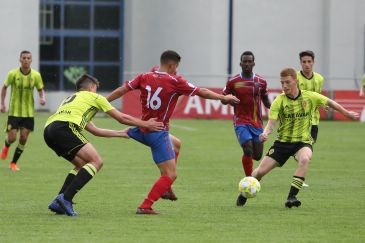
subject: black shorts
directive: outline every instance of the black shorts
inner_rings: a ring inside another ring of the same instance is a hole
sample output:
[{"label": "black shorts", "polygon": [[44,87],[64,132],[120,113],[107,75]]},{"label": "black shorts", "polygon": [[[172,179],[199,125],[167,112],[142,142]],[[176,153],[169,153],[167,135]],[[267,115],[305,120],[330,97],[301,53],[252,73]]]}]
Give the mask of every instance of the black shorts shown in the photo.
[{"label": "black shorts", "polygon": [[312,125],[311,128],[311,135],[315,143],[317,141],[318,131],[318,125]]},{"label": "black shorts", "polygon": [[35,130],[34,129],[34,118],[32,117],[22,117],[8,116],[7,126],[6,128],[6,132],[8,132],[13,129],[17,129],[17,130],[21,128],[25,128],[31,131]]},{"label": "black shorts", "polygon": [[266,155],[272,158],[279,163],[280,166],[283,166],[290,157],[290,156],[294,156],[300,149],[304,147],[309,147],[312,151],[312,145],[306,143],[298,142],[293,143],[287,142],[285,142],[275,141],[273,145],[270,148]]},{"label": "black shorts", "polygon": [[51,149],[55,151],[57,155],[62,157],[69,161],[72,161],[77,153],[84,145],[88,143],[88,141],[80,132],[77,125],[73,123],[60,121],[55,121],[50,124],[44,129],[44,139],[47,144]]}]

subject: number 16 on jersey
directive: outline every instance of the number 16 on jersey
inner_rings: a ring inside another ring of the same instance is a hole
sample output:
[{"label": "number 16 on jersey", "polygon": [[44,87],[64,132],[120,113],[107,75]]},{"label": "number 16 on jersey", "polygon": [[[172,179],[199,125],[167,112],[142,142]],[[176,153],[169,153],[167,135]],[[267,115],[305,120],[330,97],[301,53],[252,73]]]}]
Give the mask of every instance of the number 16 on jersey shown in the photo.
[{"label": "number 16 on jersey", "polygon": [[[158,96],[162,90],[161,86],[160,88],[159,86],[156,91],[152,94],[151,88],[151,86],[147,85],[146,88],[148,94],[147,98],[147,102],[146,107],[155,110],[159,109],[161,105],[161,100]],[[152,95],[152,98],[151,96]]]}]

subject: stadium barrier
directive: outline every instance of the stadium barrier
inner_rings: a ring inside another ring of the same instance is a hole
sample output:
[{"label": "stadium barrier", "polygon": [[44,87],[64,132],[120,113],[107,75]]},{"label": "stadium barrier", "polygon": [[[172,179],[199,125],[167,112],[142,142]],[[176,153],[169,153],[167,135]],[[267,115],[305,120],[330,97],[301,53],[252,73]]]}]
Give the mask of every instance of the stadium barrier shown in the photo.
[{"label": "stadium barrier", "polygon": [[[172,118],[195,119],[232,119],[233,111],[233,107],[224,105],[222,105],[220,101],[214,100],[207,100],[203,99],[198,96],[186,97],[188,96],[181,96],[178,101]],[[361,114],[362,121],[365,121],[365,98],[359,96],[359,92],[355,90],[336,90],[329,92],[323,92],[323,94],[333,99],[347,109],[355,111]],[[122,111],[133,116],[141,116],[141,107],[139,99],[139,91],[133,91],[135,92],[130,92],[123,96],[122,107]],[[337,112],[333,112],[332,110],[326,111],[320,107],[321,119],[332,120],[349,120]],[[278,88],[273,90],[269,90],[269,98],[271,103],[277,95],[282,92]],[[268,110],[262,105],[263,118],[267,118]],[[218,93],[222,92],[222,88],[208,88]]]}]

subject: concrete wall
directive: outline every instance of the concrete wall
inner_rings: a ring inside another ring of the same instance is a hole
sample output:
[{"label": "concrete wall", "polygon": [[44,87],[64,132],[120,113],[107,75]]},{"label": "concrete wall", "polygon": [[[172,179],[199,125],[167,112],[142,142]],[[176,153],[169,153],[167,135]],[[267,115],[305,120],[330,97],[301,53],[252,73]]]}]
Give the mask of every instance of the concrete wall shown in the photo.
[{"label": "concrete wall", "polygon": [[327,42],[328,44],[326,54],[326,59],[328,71],[327,74],[328,79],[332,80],[330,89],[351,89],[359,86],[354,82],[360,80],[361,76],[364,72],[364,48],[365,44],[364,40],[365,30],[365,17],[364,13],[365,7],[365,1],[357,0],[350,0],[346,1],[336,0],[327,0],[328,4],[328,24],[326,27],[328,33]]},{"label": "concrete wall", "polygon": [[[365,8],[365,1],[359,0],[280,0],[276,1],[268,0],[255,1],[251,0],[234,0],[233,51],[233,73],[239,73],[239,55],[246,50],[252,50],[256,56],[256,64],[255,71],[268,79],[270,88],[279,88],[278,75],[282,68],[290,66],[300,69],[298,54],[301,50],[310,49],[316,52],[315,70],[326,77],[325,89],[356,89],[364,71],[364,55],[365,16],[363,12]],[[154,65],[158,65],[160,53],[167,49],[174,49],[182,55],[182,62],[178,71],[197,85],[209,87],[222,87],[227,79],[228,47],[228,0],[125,0],[125,32],[124,61],[125,79],[129,79],[137,73],[149,70]],[[39,62],[39,4],[38,0],[3,0],[0,10],[0,25],[3,35],[0,39],[2,50],[0,57],[0,76],[3,81],[9,69],[19,66],[18,58],[20,50],[27,49],[33,53],[33,67],[38,70]],[[48,108],[54,110],[67,93],[47,93]],[[118,108],[120,103],[114,103]]]},{"label": "concrete wall", "polygon": [[2,35],[0,39],[1,52],[0,59],[0,79],[2,84],[9,70],[20,66],[19,59],[19,55],[22,50],[28,50],[32,52],[33,60],[32,68],[39,69],[39,0],[12,0],[10,1],[1,1],[0,16],[0,28]]},{"label": "concrete wall", "polygon": [[[182,61],[179,68],[179,72],[188,76],[194,80],[196,84],[206,86],[220,86],[227,69],[227,45],[228,25],[227,21],[228,15],[228,6],[227,1],[217,0],[177,0],[173,1],[165,0],[125,0],[126,11],[125,22],[125,72],[134,74],[141,71],[148,71],[154,65],[158,65],[161,52],[168,49],[173,49],[180,53],[182,57]],[[132,75],[126,75],[127,80]]]},{"label": "concrete wall", "polygon": [[[20,52],[23,50],[29,50],[32,54],[33,59],[32,68],[39,70],[39,0],[13,0],[9,1],[1,1],[0,16],[0,29],[2,34],[0,40],[1,53],[0,58],[0,80],[1,88],[7,76],[8,71],[20,66],[19,60]],[[7,100],[9,100],[10,95],[10,91],[8,89]]]},{"label": "concrete wall", "polygon": [[[237,74],[240,70],[238,65],[240,54],[246,50],[252,50],[256,56],[256,66],[255,71],[268,79],[270,88],[279,88],[278,75],[282,68],[290,66],[300,69],[298,54],[301,50],[310,49],[316,53],[316,61],[315,70],[326,77],[325,88],[350,89],[358,88],[356,81],[359,81],[364,71],[364,34],[365,16],[362,12],[365,8],[365,1],[357,0],[342,1],[338,0],[282,0],[278,1],[266,0],[257,1],[247,0],[234,0],[234,10],[233,63],[233,72]],[[152,1],[144,0],[125,0],[126,9],[125,24],[126,28],[125,63],[126,79],[130,78],[133,74],[147,70],[158,61],[159,56],[162,51],[168,49],[176,49],[183,57],[179,72],[185,75],[198,85],[215,87],[224,85],[227,66],[228,0],[156,0]]]},{"label": "concrete wall", "polygon": [[302,0],[260,1],[241,1],[237,0],[235,3],[235,23],[234,54],[233,59],[235,64],[235,73],[240,72],[239,62],[240,54],[246,49],[251,50],[255,53],[256,59],[256,66],[255,71],[268,79],[270,87],[279,88],[278,76],[282,68],[291,67],[300,68],[298,53],[303,50],[309,49],[314,51],[318,56],[316,68],[320,73],[323,68],[323,50],[322,45],[323,13],[322,1],[314,0],[300,1]]}]

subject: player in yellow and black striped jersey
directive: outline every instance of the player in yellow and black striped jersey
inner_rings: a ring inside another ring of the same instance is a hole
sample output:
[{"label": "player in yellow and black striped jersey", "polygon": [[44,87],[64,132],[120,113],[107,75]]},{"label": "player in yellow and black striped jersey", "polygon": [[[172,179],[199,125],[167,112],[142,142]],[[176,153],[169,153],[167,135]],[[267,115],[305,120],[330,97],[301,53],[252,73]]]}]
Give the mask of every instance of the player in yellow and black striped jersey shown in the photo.
[{"label": "player in yellow and black striped jersey", "polygon": [[[302,69],[301,71],[297,72],[297,77],[299,84],[299,90],[305,90],[315,92],[321,94],[323,86],[324,80],[322,75],[313,71],[313,68],[315,60],[315,55],[313,51],[307,50],[299,53],[300,62]],[[318,106],[312,116],[312,120],[311,135],[315,143],[318,135],[318,128],[320,117]]]},{"label": "player in yellow and black striped jersey", "polygon": [[15,150],[14,155],[10,164],[10,168],[14,171],[20,170],[18,169],[17,162],[23,151],[29,134],[34,128],[34,103],[33,90],[37,88],[39,95],[39,100],[41,105],[46,104],[43,82],[40,73],[31,68],[32,58],[32,54],[28,51],[22,51],[20,54],[20,59],[21,67],[9,71],[9,72],[1,91],[1,111],[3,114],[6,110],[5,100],[7,88],[11,86],[11,91],[6,132],[7,132],[7,137],[1,153],[1,157],[4,161],[7,157],[10,145],[16,140],[18,129],[20,133],[18,146]]},{"label": "player in yellow and black striped jersey", "polygon": [[338,111],[350,119],[357,119],[360,115],[355,112],[349,111],[334,101],[320,94],[314,92],[301,90],[298,87],[298,83],[296,70],[292,68],[287,68],[282,70],[280,74],[283,93],[276,97],[271,106],[269,116],[269,120],[263,132],[260,136],[260,141],[266,141],[269,135],[273,130],[276,123],[279,123],[278,133],[278,137],[265,156],[257,168],[253,171],[252,175],[259,180],[277,166],[283,166],[290,156],[296,156],[298,163],[292,181],[287,200],[285,206],[289,208],[294,206],[297,207],[302,204],[296,197],[304,182],[310,160],[312,156],[312,148],[313,140],[310,133],[312,117],[317,106],[326,105]]},{"label": "player in yellow and black striped jersey", "polygon": [[61,156],[72,163],[75,167],[69,172],[57,197],[51,203],[48,207],[50,210],[59,214],[66,214],[70,216],[75,216],[77,215],[72,206],[72,200],[76,193],[88,183],[101,168],[103,164],[101,158],[96,150],[80,132],[85,129],[96,136],[105,137],[128,137],[125,130],[119,131],[97,128],[91,121],[97,111],[101,110],[123,124],[142,127],[154,131],[162,131],[164,126],[162,122],[156,122],[154,118],[147,121],[143,121],[120,112],[116,109],[102,96],[96,93],[99,83],[97,79],[89,75],[84,74],[77,80],[76,85],[77,92],[64,100],[56,112],[47,120],[44,131],[44,139],[48,146],[55,151],[57,155]]}]

